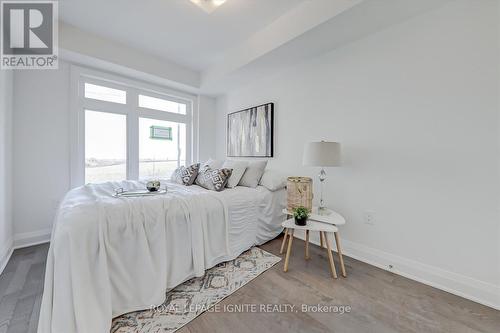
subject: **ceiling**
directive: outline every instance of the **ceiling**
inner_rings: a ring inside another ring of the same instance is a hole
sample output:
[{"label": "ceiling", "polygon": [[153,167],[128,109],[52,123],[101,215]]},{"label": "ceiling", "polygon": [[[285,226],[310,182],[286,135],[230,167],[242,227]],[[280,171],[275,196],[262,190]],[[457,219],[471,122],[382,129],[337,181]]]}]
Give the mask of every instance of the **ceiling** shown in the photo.
[{"label": "ceiling", "polygon": [[65,0],[59,2],[59,13],[60,19],[80,29],[143,51],[194,70],[202,71],[222,60],[225,52],[234,47],[306,0],[228,0],[210,15],[188,0],[84,0]]}]

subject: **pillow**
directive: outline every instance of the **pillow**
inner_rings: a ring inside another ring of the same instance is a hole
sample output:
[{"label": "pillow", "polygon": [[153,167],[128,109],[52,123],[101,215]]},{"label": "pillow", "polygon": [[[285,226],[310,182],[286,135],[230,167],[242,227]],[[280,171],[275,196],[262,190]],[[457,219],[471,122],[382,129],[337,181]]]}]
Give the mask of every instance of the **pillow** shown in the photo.
[{"label": "pillow", "polygon": [[231,175],[232,171],[231,169],[212,169],[208,167],[205,167],[200,170],[196,179],[196,184],[206,189],[218,191],[222,191],[226,185],[228,180]]},{"label": "pillow", "polygon": [[265,170],[265,171],[261,179],[259,184],[265,187],[269,190],[272,191],[276,191],[285,188],[287,184],[287,180],[286,176],[277,171],[273,170]]},{"label": "pillow", "polygon": [[248,163],[249,162],[243,161],[226,160],[222,166],[222,168],[232,169],[232,173],[228,181],[226,186],[229,188],[233,188],[237,186],[246,170]]},{"label": "pillow", "polygon": [[223,163],[224,162],[219,160],[215,160],[211,158],[202,164],[202,168],[206,166],[210,167],[212,169],[219,169],[222,167]]},{"label": "pillow", "polygon": [[238,185],[255,188],[258,184],[263,174],[267,164],[267,161],[257,161],[249,163],[245,172]]},{"label": "pillow", "polygon": [[198,175],[200,164],[198,163],[192,165],[188,167],[182,166],[178,167],[173,173],[171,177],[171,181],[188,186],[193,184]]}]

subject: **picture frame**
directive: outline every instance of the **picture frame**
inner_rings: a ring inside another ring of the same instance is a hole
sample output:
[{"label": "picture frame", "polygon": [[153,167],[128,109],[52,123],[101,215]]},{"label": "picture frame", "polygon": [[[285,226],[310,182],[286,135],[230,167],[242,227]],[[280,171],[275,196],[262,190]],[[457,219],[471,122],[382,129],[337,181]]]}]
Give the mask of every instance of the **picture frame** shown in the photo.
[{"label": "picture frame", "polygon": [[226,136],[227,142],[226,155],[229,157],[259,157],[268,158],[274,156],[274,103],[268,103],[230,113],[227,116],[227,129]]}]

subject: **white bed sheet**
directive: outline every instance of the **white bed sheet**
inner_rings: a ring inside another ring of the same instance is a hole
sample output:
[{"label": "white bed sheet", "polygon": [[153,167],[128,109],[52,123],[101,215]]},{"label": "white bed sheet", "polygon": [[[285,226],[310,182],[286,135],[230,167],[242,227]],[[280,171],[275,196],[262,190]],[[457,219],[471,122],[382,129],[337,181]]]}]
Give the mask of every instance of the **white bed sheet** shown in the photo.
[{"label": "white bed sheet", "polygon": [[203,275],[205,270],[221,262],[233,259],[254,245],[261,244],[277,236],[282,230],[281,225],[285,196],[285,190],[272,192],[261,186],[254,188],[238,187],[217,193],[194,186],[187,187],[169,183],[170,194],[164,196],[128,199],[110,198],[114,188],[121,187],[132,189],[145,187],[143,183],[126,181],[85,186],[70,191],[61,204],[54,226],[47,264],[45,285],[38,332],[66,333],[75,332],[109,332],[111,318],[127,312],[143,309],[163,302],[165,291],[192,277]]},{"label": "white bed sheet", "polygon": [[255,188],[239,186],[232,189],[227,189],[217,194],[226,200],[228,204],[229,230],[229,244],[231,253],[235,257],[255,245],[259,245],[273,239],[281,233],[283,229],[280,225],[284,219],[284,215],[282,211],[285,206],[286,192],[284,189],[272,192],[262,186]]}]

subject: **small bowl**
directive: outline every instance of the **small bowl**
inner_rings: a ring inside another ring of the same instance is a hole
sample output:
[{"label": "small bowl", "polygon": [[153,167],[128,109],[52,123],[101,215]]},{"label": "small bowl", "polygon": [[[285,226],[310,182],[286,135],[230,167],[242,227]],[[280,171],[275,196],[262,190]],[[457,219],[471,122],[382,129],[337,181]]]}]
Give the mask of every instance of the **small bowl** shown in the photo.
[{"label": "small bowl", "polygon": [[161,185],[160,181],[154,180],[156,181],[151,181],[147,182],[146,186],[147,190],[151,192],[155,192],[159,190]]}]

